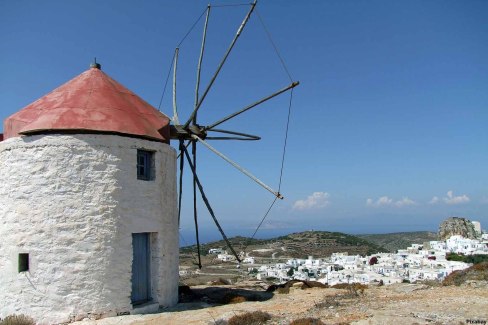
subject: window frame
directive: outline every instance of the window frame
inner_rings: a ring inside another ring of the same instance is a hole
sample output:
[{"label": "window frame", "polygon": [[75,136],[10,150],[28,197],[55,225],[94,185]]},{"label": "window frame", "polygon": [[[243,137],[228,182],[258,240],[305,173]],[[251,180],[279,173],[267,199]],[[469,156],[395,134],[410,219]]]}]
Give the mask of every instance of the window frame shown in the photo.
[{"label": "window frame", "polygon": [[[143,149],[137,149],[136,170],[138,180],[150,181],[155,179],[155,163],[154,158],[155,154],[154,151]],[[140,159],[143,159],[142,163]]]}]

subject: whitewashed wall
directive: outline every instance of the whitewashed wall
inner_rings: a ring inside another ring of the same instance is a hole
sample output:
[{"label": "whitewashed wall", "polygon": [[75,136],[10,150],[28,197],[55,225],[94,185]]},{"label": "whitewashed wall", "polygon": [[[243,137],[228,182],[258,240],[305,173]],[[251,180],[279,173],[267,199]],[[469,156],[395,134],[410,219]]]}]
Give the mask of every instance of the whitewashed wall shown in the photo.
[{"label": "whitewashed wall", "polygon": [[[167,144],[122,136],[81,134],[77,135],[41,135],[9,139],[0,143],[0,317],[22,313],[32,317],[42,324],[59,323],[86,317],[95,318],[131,311],[131,289],[132,233],[141,232],[159,233],[152,236],[152,290],[154,300],[165,306],[176,305],[178,296],[178,232],[176,204],[176,180],[175,151]],[[154,181],[136,180],[136,151],[141,148],[155,151],[156,176]],[[18,272],[18,253],[30,253],[30,272]]]}]

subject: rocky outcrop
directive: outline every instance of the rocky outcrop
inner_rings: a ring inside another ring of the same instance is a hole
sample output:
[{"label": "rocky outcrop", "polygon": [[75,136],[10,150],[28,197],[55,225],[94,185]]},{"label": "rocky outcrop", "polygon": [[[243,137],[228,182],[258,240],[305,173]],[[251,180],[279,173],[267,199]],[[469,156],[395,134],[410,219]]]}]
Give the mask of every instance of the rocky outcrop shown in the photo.
[{"label": "rocky outcrop", "polygon": [[449,238],[454,235],[460,235],[466,238],[474,239],[477,238],[477,233],[473,224],[471,221],[465,218],[455,217],[450,217],[445,220],[440,224],[439,229],[439,236],[440,240],[445,240]]}]

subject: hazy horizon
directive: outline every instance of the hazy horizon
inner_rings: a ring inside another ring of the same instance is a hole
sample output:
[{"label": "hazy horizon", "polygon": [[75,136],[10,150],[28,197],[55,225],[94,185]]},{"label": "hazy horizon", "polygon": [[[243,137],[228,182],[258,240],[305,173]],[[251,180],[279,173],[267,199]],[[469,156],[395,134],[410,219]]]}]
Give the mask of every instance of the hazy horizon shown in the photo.
[{"label": "hazy horizon", "polygon": [[[266,229],[258,231],[254,238],[259,239],[267,239],[287,235],[292,233],[308,231],[316,231],[339,232],[354,235],[379,234],[386,234],[393,233],[425,231],[438,233],[438,229],[415,229],[399,231],[365,232],[348,232],[347,229],[321,229],[317,228],[303,229],[295,228],[297,229],[288,229],[284,228],[282,229]],[[209,229],[204,229],[200,228],[200,243],[202,244],[222,240],[222,237],[216,228],[215,230]],[[182,247],[196,244],[195,235],[194,230],[190,229],[180,231],[180,246]],[[227,238],[238,236],[247,237],[251,237],[254,231],[254,230],[248,233],[236,230],[234,231],[225,231]]]}]

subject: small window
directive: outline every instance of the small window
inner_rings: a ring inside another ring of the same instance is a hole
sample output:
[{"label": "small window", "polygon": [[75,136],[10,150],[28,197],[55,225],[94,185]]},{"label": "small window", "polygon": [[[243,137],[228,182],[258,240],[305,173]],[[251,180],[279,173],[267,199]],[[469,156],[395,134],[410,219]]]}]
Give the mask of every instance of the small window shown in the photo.
[{"label": "small window", "polygon": [[137,178],[141,180],[153,180],[155,175],[154,168],[154,152],[143,150],[137,150]]},{"label": "small window", "polygon": [[19,256],[18,268],[19,272],[24,272],[29,271],[29,254],[27,253],[20,253]]}]

